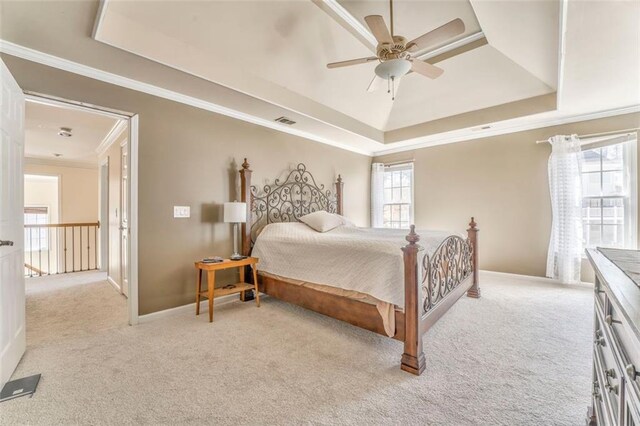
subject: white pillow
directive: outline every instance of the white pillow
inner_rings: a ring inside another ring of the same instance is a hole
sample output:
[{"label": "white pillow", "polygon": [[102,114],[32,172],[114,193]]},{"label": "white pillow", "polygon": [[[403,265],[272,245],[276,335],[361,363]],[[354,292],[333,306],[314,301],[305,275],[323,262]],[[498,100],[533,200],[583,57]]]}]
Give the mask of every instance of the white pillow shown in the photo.
[{"label": "white pillow", "polygon": [[299,218],[299,220],[318,232],[326,232],[344,224],[345,224],[343,218],[337,215],[324,211],[317,211],[306,215]]},{"label": "white pillow", "polygon": [[344,225],[350,227],[355,227],[355,225],[354,223],[344,216],[339,215],[337,214],[333,214],[342,220],[342,225]]}]

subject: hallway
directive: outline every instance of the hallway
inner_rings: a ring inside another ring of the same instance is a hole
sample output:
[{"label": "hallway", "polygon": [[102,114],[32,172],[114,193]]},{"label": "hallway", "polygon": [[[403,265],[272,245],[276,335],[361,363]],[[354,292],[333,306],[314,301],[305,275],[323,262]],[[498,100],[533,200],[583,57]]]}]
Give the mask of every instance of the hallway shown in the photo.
[{"label": "hallway", "polygon": [[50,342],[62,343],[65,339],[83,338],[110,329],[120,328],[128,322],[126,298],[120,294],[107,280],[106,272],[88,271],[75,273],[29,278],[25,278],[26,294],[27,352],[24,357],[29,358],[29,350]]}]

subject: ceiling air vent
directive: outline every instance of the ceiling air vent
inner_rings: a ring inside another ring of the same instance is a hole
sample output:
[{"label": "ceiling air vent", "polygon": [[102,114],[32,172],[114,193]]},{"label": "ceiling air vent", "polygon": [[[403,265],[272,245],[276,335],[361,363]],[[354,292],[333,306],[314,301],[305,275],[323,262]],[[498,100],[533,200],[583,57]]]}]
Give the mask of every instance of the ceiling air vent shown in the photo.
[{"label": "ceiling air vent", "polygon": [[295,124],[296,122],[286,117],[282,116],[280,117],[275,119],[276,122],[279,122],[284,124],[291,125]]}]

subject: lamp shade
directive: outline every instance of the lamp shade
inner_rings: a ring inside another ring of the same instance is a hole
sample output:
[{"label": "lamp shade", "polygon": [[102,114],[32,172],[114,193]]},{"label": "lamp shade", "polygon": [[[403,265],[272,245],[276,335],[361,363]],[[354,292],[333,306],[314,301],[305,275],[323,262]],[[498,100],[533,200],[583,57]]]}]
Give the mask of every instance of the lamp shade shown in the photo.
[{"label": "lamp shade", "polygon": [[242,202],[228,202],[224,204],[224,222],[235,223],[242,223],[246,222],[246,203]]}]

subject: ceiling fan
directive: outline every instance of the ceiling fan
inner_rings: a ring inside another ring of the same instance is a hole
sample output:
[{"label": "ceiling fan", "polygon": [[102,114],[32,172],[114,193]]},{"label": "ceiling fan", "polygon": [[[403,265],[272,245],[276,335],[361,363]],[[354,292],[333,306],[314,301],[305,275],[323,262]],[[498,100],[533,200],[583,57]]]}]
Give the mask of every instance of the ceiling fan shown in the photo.
[{"label": "ceiling fan", "polygon": [[388,93],[392,93],[392,100],[395,99],[396,82],[410,71],[418,73],[432,79],[438,78],[444,71],[443,69],[412,57],[412,53],[421,51],[428,47],[442,42],[465,32],[464,22],[458,18],[447,23],[410,41],[402,36],[394,34],[393,17],[393,0],[390,0],[390,29],[388,29],[382,16],[378,15],[369,15],[364,18],[367,25],[378,42],[376,50],[376,56],[355,59],[327,64],[330,69],[377,61],[381,62],[375,68],[376,75],[369,85],[367,91],[373,91],[378,87],[381,79],[388,81]]}]

